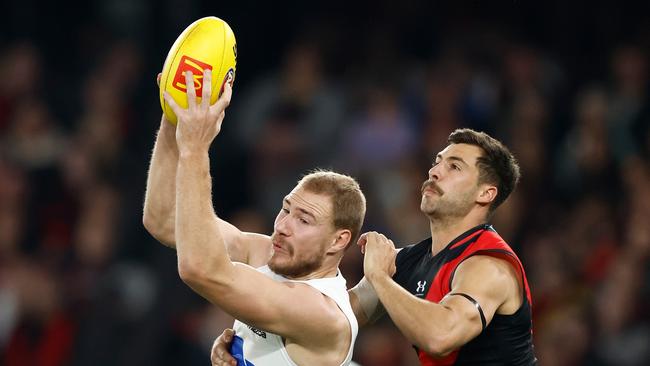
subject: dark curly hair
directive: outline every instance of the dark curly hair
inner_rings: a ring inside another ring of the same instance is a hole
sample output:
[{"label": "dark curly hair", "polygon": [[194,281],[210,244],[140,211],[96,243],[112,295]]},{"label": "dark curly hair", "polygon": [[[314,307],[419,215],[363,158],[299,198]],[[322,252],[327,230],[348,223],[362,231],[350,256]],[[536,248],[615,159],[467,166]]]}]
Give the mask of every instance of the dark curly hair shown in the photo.
[{"label": "dark curly hair", "polygon": [[497,189],[497,196],[490,206],[490,214],[503,203],[514,190],[520,178],[520,169],[516,159],[507,147],[497,140],[485,133],[466,128],[453,131],[449,136],[448,143],[453,144],[458,144],[462,143],[476,146],[482,149],[483,153],[477,160],[477,166],[479,170],[479,183],[488,183],[496,185]]}]

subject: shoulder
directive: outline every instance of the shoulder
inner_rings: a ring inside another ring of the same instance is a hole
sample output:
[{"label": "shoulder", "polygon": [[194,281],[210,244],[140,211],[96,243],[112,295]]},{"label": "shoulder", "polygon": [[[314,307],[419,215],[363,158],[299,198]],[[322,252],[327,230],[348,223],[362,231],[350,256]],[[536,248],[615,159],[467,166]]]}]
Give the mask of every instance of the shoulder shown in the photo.
[{"label": "shoulder", "polygon": [[485,255],[475,255],[466,259],[458,265],[453,281],[454,284],[469,284],[478,285],[492,291],[505,291],[511,286],[517,286],[517,273],[512,265],[506,260],[491,256]]},{"label": "shoulder", "polygon": [[491,225],[487,225],[485,230],[480,234],[473,246],[474,248],[479,250],[482,249],[503,250],[512,252],[511,248],[506,242],[496,231]]},{"label": "shoulder", "polygon": [[[309,311],[312,315],[315,322],[319,324],[318,330],[321,336],[327,336],[336,335],[343,331],[349,329],[349,326],[347,317],[339,305],[333,297],[329,296],[328,291],[324,291],[307,283],[286,281],[282,284],[293,288],[295,299],[300,299],[301,308]],[[346,300],[349,302],[349,298],[345,289],[343,289]]]},{"label": "shoulder", "polygon": [[466,259],[457,266],[457,275],[465,274],[466,275],[478,276],[485,275],[489,278],[504,279],[516,275],[513,266],[508,261],[494,256],[477,254]]},{"label": "shoulder", "polygon": [[344,308],[350,308],[350,301],[346,285],[346,280],[339,271],[338,276],[332,277],[315,279],[303,282],[296,282],[306,289],[314,299],[318,301],[320,310],[325,314],[336,316],[339,316]]}]

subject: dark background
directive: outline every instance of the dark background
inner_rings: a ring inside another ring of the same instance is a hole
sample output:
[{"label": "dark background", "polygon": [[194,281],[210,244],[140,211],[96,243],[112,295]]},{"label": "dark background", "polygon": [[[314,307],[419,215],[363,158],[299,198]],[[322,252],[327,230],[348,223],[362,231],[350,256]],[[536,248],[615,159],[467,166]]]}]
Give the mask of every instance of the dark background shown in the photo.
[{"label": "dark background", "polygon": [[[431,1],[315,2],[292,1],[252,2],[108,0],[83,2],[14,1],[3,3],[0,30],[0,365],[207,365],[211,342],[232,320],[191,292],[177,277],[175,253],[155,242],[141,227],[141,214],[148,162],[161,115],[155,78],[172,43],[185,27],[202,16],[215,15],[229,22],[238,40],[238,64],[233,101],[212,152],[215,208],[220,215],[246,230],[269,233],[282,196],[312,167],[333,168],[357,176],[369,199],[365,229],[382,231],[402,247],[428,237],[428,224],[418,209],[420,187],[432,159],[455,128],[470,127],[488,132],[508,144],[520,160],[524,176],[518,189],[493,219],[494,226],[518,253],[526,267],[533,294],[536,351],[543,365],[645,365],[650,363],[649,281],[650,277],[650,106],[648,90],[648,53],[650,42],[650,2]],[[412,349],[387,319],[359,333],[354,360],[364,365],[417,365]],[[362,257],[352,247],[341,267],[351,287],[360,278]]]}]

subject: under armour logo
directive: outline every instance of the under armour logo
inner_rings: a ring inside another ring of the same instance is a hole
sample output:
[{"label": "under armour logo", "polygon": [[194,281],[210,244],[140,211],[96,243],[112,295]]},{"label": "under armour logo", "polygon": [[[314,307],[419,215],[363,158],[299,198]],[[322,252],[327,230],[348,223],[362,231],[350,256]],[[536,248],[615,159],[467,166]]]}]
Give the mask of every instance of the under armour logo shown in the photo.
[{"label": "under armour logo", "polygon": [[425,290],[426,282],[428,281],[418,281],[417,284],[416,292],[423,292]]}]

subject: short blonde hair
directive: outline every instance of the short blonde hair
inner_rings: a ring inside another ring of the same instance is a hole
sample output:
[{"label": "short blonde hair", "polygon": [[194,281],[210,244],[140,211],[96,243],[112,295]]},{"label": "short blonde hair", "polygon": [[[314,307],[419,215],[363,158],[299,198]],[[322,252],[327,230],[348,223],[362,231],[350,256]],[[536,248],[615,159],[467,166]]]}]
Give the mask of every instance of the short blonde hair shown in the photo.
[{"label": "short blonde hair", "polygon": [[357,181],[353,178],[349,176],[331,171],[318,169],[304,176],[297,184],[310,192],[317,194],[322,194],[330,197],[332,201],[333,220],[333,224],[336,229],[347,229],[351,231],[351,239],[349,244],[356,242],[360,234],[364,219],[366,210],[366,199]]}]

